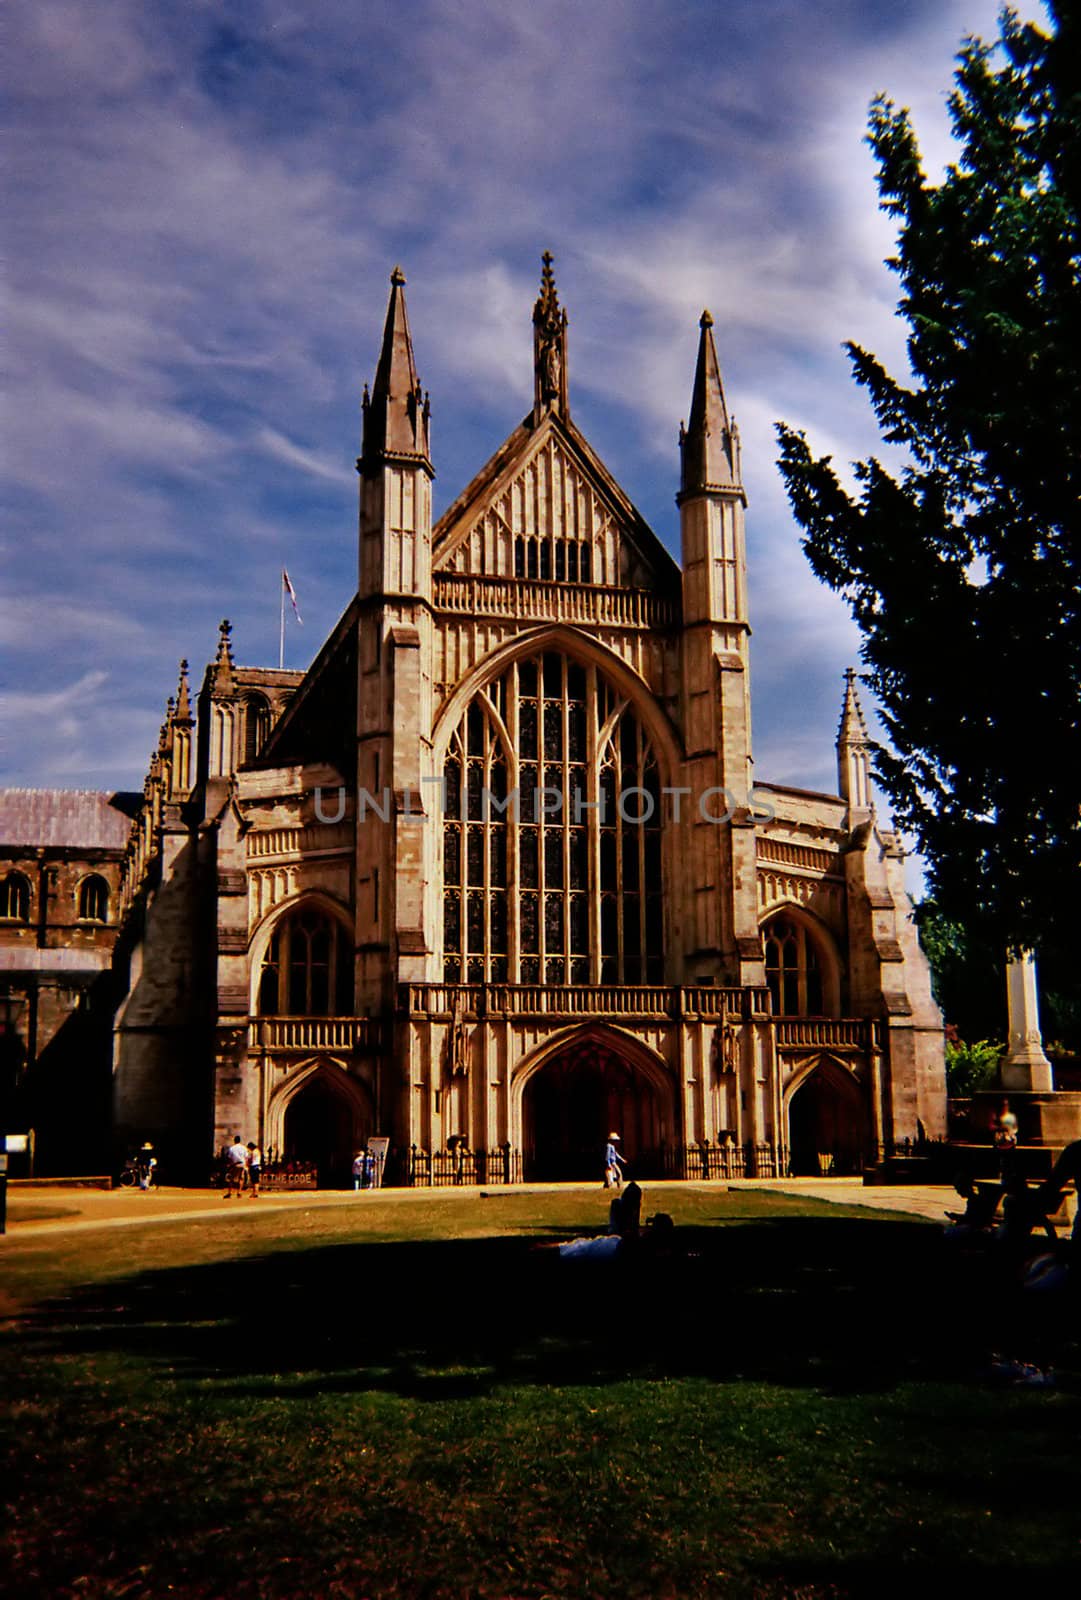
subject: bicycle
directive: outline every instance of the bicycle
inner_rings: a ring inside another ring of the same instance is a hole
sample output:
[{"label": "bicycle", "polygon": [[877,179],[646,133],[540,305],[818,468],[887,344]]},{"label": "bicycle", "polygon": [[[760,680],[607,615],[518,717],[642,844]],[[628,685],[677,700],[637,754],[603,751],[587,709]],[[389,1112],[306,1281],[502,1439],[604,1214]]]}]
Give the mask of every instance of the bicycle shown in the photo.
[{"label": "bicycle", "polygon": [[117,1179],[117,1186],[122,1188],[143,1187],[147,1189],[154,1187],[156,1163],[147,1170],[145,1184],[143,1180],[144,1170],[136,1160],[129,1158],[126,1162]]}]

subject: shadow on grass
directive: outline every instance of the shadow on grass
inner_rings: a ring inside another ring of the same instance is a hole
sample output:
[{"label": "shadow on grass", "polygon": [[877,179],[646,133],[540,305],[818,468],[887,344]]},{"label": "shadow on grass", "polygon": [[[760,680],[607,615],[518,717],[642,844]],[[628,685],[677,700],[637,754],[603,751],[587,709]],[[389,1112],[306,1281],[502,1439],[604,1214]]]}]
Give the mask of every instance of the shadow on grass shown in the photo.
[{"label": "shadow on grass", "polygon": [[108,1352],[132,1356],[183,1379],[211,1380],[233,1394],[277,1396],[380,1390],[420,1399],[475,1396],[507,1384],[597,1384],[633,1376],[738,1378],[856,1393],[886,1389],[903,1380],[960,1376],[985,1357],[986,1319],[994,1307],[973,1298],[984,1279],[972,1280],[944,1253],[938,1233],[911,1221],[791,1218],[743,1223],[738,1227],[680,1229],[672,1258],[601,1262],[565,1260],[523,1238],[337,1245],[153,1272],[85,1290],[40,1307],[22,1322],[18,1338],[32,1349],[74,1354]]}]

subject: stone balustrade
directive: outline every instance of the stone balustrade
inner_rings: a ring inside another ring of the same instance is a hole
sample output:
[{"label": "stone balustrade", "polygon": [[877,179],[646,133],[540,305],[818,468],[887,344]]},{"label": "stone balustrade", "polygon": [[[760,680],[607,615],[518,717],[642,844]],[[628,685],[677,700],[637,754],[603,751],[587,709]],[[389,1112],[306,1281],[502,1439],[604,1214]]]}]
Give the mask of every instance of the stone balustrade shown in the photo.
[{"label": "stone balustrade", "polygon": [[673,601],[648,590],[572,583],[558,583],[467,574],[439,573],[433,579],[435,609],[474,617],[480,615],[577,623],[590,626],[644,629],[671,628],[678,622]]}]

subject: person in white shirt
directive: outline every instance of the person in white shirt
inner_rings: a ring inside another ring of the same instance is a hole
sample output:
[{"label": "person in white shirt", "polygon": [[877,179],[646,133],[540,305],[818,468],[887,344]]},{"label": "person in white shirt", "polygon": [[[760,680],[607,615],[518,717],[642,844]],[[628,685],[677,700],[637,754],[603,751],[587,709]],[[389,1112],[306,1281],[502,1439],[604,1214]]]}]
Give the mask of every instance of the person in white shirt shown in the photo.
[{"label": "person in white shirt", "polygon": [[235,1193],[238,1198],[243,1188],[247,1174],[248,1151],[238,1132],[231,1146],[227,1149],[225,1159],[226,1168],[225,1177],[225,1188],[223,1198],[228,1199]]},{"label": "person in white shirt", "polygon": [[261,1175],[262,1153],[259,1147],[253,1142],[249,1142],[246,1148],[247,1160],[247,1176],[251,1198],[259,1197],[259,1186]]}]

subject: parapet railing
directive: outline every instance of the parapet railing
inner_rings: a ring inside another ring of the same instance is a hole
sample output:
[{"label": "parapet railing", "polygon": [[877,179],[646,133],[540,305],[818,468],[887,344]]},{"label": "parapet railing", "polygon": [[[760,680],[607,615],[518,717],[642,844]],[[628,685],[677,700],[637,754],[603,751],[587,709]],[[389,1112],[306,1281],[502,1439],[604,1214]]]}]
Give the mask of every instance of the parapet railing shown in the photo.
[{"label": "parapet railing", "polygon": [[468,615],[484,615],[573,622],[596,626],[632,627],[645,629],[670,628],[677,621],[673,601],[646,589],[530,580],[468,574],[442,573],[434,575],[433,596],[436,609]]},{"label": "parapet railing", "polygon": [[861,1051],[882,1047],[882,1023],[866,1019],[826,1019],[824,1018],[775,1018],[774,1025],[777,1044],[780,1049],[808,1049],[827,1048],[839,1051]]},{"label": "parapet railing", "polygon": [[708,1017],[736,1017],[749,1014],[767,1014],[771,1002],[767,988],[643,985],[532,985],[421,983],[400,986],[399,1008],[410,1016],[531,1017],[535,1016],[598,1017],[660,1017],[668,1019]]},{"label": "parapet railing", "polygon": [[383,1018],[328,1017],[305,1018],[288,1017],[258,1017],[250,1019],[252,1045],[266,1051],[326,1050],[349,1051],[356,1050],[378,1052],[385,1048],[389,1038],[389,1026]]}]

